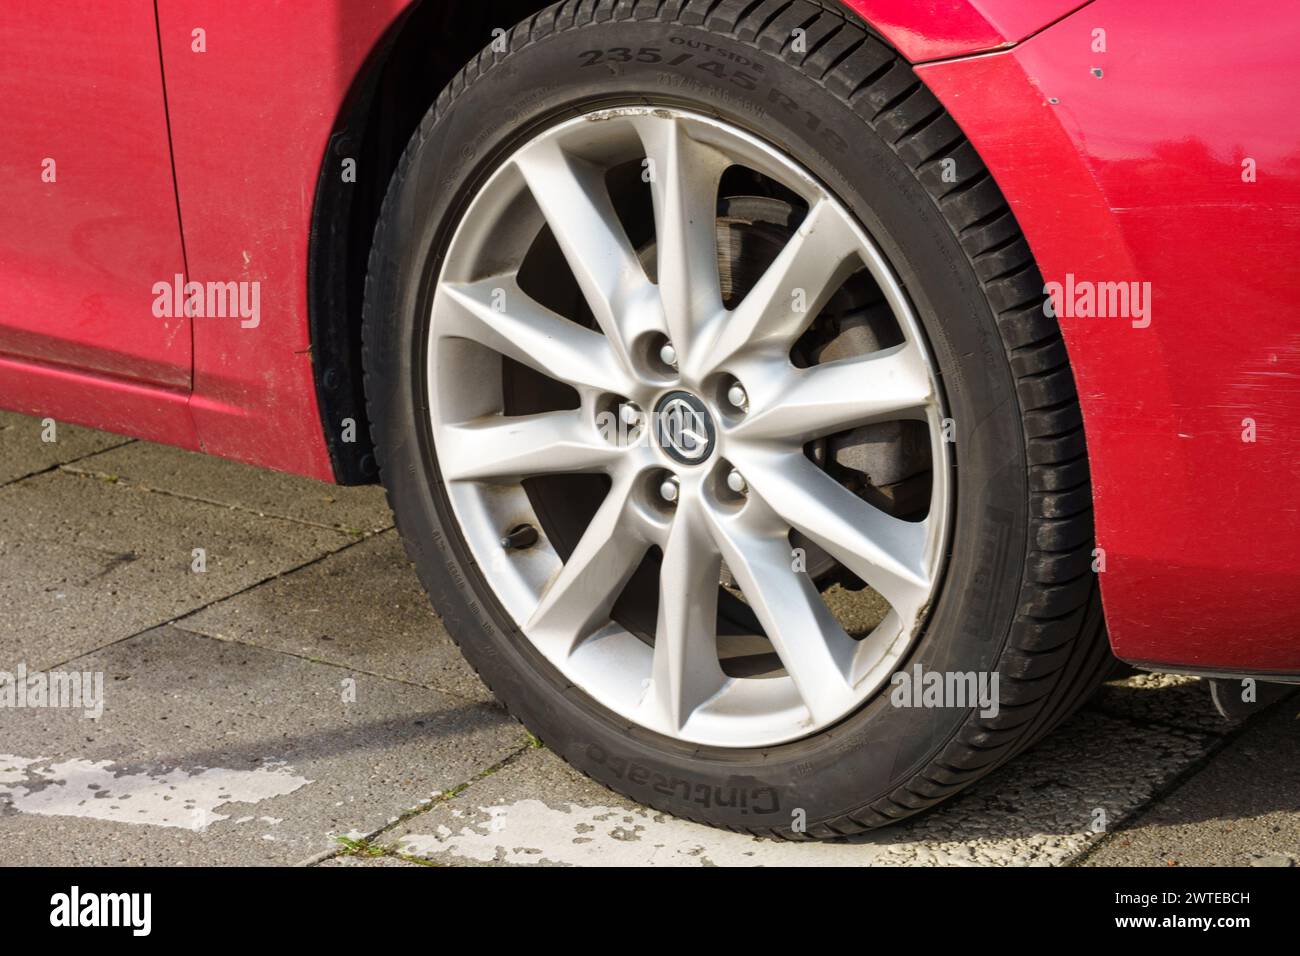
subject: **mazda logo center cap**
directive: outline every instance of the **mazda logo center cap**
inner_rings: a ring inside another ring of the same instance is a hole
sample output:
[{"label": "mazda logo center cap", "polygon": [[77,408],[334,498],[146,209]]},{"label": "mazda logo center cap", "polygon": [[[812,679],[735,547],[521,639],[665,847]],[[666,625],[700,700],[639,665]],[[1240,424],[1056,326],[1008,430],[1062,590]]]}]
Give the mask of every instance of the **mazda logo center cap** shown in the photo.
[{"label": "mazda logo center cap", "polygon": [[684,464],[697,464],[707,459],[712,452],[716,438],[716,430],[712,418],[703,402],[693,394],[683,391],[674,391],[664,396],[656,406],[654,432],[659,445],[670,457]]}]

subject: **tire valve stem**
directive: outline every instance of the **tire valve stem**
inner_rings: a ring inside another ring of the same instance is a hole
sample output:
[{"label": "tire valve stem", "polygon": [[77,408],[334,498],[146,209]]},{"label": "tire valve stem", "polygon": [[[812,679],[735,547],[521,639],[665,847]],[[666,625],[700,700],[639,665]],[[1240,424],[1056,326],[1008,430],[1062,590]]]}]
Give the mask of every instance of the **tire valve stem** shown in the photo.
[{"label": "tire valve stem", "polygon": [[538,531],[532,525],[524,523],[514,526],[500,540],[501,546],[507,550],[520,550],[528,548],[536,544],[539,539]]}]

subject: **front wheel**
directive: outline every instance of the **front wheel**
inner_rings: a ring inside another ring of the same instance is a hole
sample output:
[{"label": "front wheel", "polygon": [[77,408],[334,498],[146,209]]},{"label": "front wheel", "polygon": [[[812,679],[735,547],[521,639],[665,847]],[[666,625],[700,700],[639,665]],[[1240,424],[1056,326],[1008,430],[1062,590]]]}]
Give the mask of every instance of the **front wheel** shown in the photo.
[{"label": "front wheel", "polygon": [[[730,828],[789,836],[839,836],[906,816],[958,791],[1036,739],[1081,702],[1108,664],[1092,567],[1091,499],[1081,420],[1059,330],[1042,308],[1042,282],[1003,198],[958,129],[903,61],[844,15],[798,0],[777,12],[735,0],[648,5],[602,2],[553,6],[512,31],[508,53],[483,52],[444,92],[408,146],[386,197],[371,256],[364,323],[367,394],[381,471],[407,550],[453,638],[504,704],[559,755],[603,783],[657,809]],[[801,27],[808,53],[786,42]]]}]

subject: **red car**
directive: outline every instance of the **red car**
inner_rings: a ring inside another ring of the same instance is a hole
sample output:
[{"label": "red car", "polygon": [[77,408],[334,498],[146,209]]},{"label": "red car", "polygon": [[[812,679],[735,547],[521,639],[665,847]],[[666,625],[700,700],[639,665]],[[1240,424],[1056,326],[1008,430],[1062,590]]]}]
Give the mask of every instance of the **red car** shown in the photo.
[{"label": "red car", "polygon": [[600,0],[209,2],[202,0],[12,1],[0,23],[4,200],[0,208],[0,405],[340,483],[383,482],[412,562],[453,637],[503,703],[557,753],[596,779],[655,808],[729,828],[789,836],[833,836],[888,823],[945,799],[1032,743],[1071,712],[1118,657],[1140,666],[1215,676],[1294,680],[1300,673],[1300,323],[1300,127],[1300,16],[1265,0],[1191,6],[1172,0]]}]

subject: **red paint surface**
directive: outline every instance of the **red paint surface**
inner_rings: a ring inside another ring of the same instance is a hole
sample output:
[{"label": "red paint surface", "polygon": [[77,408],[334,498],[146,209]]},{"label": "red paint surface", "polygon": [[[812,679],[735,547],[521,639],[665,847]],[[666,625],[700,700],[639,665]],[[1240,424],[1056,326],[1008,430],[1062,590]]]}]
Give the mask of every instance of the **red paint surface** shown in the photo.
[{"label": "red paint surface", "polygon": [[[0,356],[74,367],[142,382],[185,388],[190,385],[191,335],[184,316],[159,319],[152,314],[152,284],[184,269],[173,187],[153,7],[147,0],[114,3],[83,1],[64,3],[5,3],[0,24],[0,277]],[[5,375],[0,384],[21,398],[18,379]],[[53,160],[54,182],[42,181],[46,158]]]},{"label": "red paint surface", "polygon": [[852,8],[912,63],[959,56],[1011,46],[1082,6],[1088,0],[845,0],[846,5]]},{"label": "red paint surface", "polygon": [[[1197,7],[1194,25],[1179,0],[1101,0],[1012,51],[921,68],[920,74],[961,124],[1009,198],[1047,280],[1061,281],[1067,273],[1093,281],[1139,280],[1152,283],[1152,324],[1143,330],[1122,319],[1061,319],[1081,395],[1093,477],[1098,541],[1107,554],[1101,589],[1113,646],[1126,659],[1223,669],[1300,670],[1300,327],[1295,312],[1300,286],[1300,129],[1291,121],[1300,84],[1300,19],[1266,0]],[[1105,28],[1108,52],[1092,53],[1092,29]],[[1257,182],[1242,182],[1242,161],[1249,156],[1257,163]],[[1256,442],[1243,442],[1244,418],[1256,422]]]},{"label": "red paint surface", "polygon": [[51,417],[57,422],[76,424],[195,450],[200,448],[188,407],[189,395],[185,390],[162,389],[129,380],[89,376],[81,371],[0,356],[0,398],[4,408],[42,418]]},{"label": "red paint surface", "polygon": [[[371,48],[405,4],[402,0],[338,3],[270,2],[214,5],[206,0],[169,0],[158,7],[177,181],[191,279],[201,282],[239,280],[260,283],[260,324],[250,329],[231,319],[194,320],[195,369],[192,413],[204,451],[329,480],[332,476],[315,397],[307,314],[307,255],[312,206],[322,159],[341,102]],[[205,30],[206,53],[193,52],[193,30]]]}]

